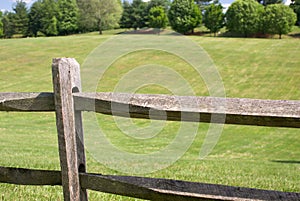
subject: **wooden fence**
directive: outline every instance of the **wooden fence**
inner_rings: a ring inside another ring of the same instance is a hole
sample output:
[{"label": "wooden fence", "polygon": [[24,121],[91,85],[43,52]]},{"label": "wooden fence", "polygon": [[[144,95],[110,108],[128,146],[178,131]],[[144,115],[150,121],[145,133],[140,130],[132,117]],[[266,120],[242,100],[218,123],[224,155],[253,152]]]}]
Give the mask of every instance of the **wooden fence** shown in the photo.
[{"label": "wooden fence", "polygon": [[[251,99],[200,97],[178,97],[163,95],[135,95],[129,103],[120,101],[127,94],[97,93],[81,93],[80,68],[78,63],[73,59],[62,58],[53,60],[52,70],[53,74],[53,85],[54,93],[0,93],[0,111],[40,112],[55,111],[58,136],[61,171],[43,170],[36,170],[17,168],[0,167],[0,182],[5,183],[24,185],[62,185],[65,200],[83,201],[88,200],[87,189],[137,198],[152,200],[174,201],[195,200],[296,200],[300,201],[300,193],[275,191],[210,184],[164,179],[149,178],[143,177],[105,175],[86,173],[85,152],[84,147],[81,111],[92,111],[105,114],[128,117],[128,107],[131,118],[144,118],[149,119],[149,112],[151,108],[151,118],[165,120],[165,116],[160,116],[162,110],[167,116],[167,120],[182,121],[224,123],[224,115],[226,115],[225,124],[232,124],[300,128],[300,101],[263,100]],[[174,100],[179,100],[188,103],[189,107],[185,109],[178,107]],[[112,111],[111,104],[117,104],[121,106],[126,106],[127,110]],[[219,102],[226,103],[226,107],[222,109],[217,107]],[[214,118],[212,122],[212,115],[220,116],[220,118]]]}]

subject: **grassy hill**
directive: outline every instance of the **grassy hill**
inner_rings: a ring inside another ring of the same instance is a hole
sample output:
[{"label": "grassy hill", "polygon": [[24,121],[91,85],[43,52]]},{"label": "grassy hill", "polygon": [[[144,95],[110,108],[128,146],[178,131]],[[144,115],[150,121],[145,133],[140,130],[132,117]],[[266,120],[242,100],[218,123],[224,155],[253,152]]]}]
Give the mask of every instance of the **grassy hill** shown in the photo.
[{"label": "grassy hill", "polygon": [[[199,131],[191,147],[181,159],[168,168],[145,176],[170,178],[221,184],[288,191],[299,192],[300,169],[299,130],[295,129],[226,125],[216,147],[210,155],[203,160],[199,160],[199,152],[209,126],[208,124],[199,124]],[[206,50],[217,67],[224,83],[227,97],[240,97],[270,99],[287,99],[298,100],[300,96],[300,61],[299,52],[300,44],[298,39],[290,38],[282,40],[264,39],[218,38],[190,36],[189,38]],[[29,92],[52,91],[51,70],[51,60],[55,57],[74,57],[82,64],[92,50],[113,36],[109,34],[101,36],[91,34],[65,37],[0,40],[0,92]],[[5,166],[44,169],[59,169],[59,163],[55,122],[55,117],[53,113],[8,113],[2,112],[0,116],[0,166]],[[97,91],[111,91],[119,78],[133,67],[140,65],[149,58],[154,58],[160,64],[170,66],[183,74],[186,79],[190,81],[197,95],[208,95],[202,80],[195,79],[195,74],[189,70],[188,64],[169,54],[150,50],[144,50],[127,55],[117,60],[105,74]],[[178,123],[168,123],[166,128],[157,137],[144,141],[131,138],[122,134],[110,116],[98,115],[102,127],[109,132],[107,136],[112,143],[124,150],[136,153],[148,152],[162,148],[174,138],[173,134],[178,128]],[[62,200],[62,192],[60,187],[41,187],[19,186],[0,184],[0,200]],[[106,174],[117,174],[119,173],[98,163],[87,153],[88,157],[87,166],[89,172],[96,172]],[[90,192],[90,200],[129,200],[121,197]],[[139,93],[170,93],[167,89],[155,85],[139,89]],[[134,120],[136,125],[142,127],[150,123],[145,120]],[[147,147],[151,143],[152,147]]]}]

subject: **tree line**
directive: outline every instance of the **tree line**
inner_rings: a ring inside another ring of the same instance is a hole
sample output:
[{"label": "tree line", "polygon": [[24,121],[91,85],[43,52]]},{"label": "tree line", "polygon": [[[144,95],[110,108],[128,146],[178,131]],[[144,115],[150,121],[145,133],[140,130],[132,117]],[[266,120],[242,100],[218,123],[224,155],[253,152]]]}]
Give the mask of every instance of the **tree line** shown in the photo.
[{"label": "tree line", "polygon": [[279,34],[279,36],[288,33],[295,24],[300,25],[300,0],[293,0],[290,6],[285,6],[281,0],[237,0],[233,2],[225,13],[222,5],[216,0],[212,2],[208,0],[152,0],[145,2],[142,0],[125,1],[117,0],[38,0],[28,9],[24,0],[17,0],[11,12],[0,13],[0,37],[10,38],[16,34],[23,37],[32,36],[52,36],[97,31],[101,34],[103,30],[118,28],[137,29],[147,27],[163,29],[169,26],[174,30],[183,34],[189,34],[194,32],[194,29],[202,24],[215,35],[225,26],[230,33],[246,37],[250,36],[272,34]]}]

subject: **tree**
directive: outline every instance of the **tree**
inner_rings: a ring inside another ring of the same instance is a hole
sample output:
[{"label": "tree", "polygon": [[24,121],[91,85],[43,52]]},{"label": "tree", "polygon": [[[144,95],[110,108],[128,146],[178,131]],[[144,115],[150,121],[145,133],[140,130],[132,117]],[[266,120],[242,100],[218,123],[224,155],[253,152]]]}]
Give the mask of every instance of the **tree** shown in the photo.
[{"label": "tree", "polygon": [[5,12],[2,20],[3,26],[4,37],[7,38],[11,38],[14,34],[14,25],[13,23],[14,13],[10,12],[6,12],[6,14]]},{"label": "tree", "polygon": [[80,31],[83,32],[95,31],[98,30],[97,26],[97,22],[95,17],[94,16],[96,11],[95,8],[95,1],[91,0],[77,0],[77,4],[79,9],[79,19],[78,26]]},{"label": "tree", "polygon": [[146,27],[148,19],[146,18],[148,17],[147,10],[147,3],[141,0],[133,0],[132,5],[131,3],[132,8],[132,12],[130,16],[130,17],[132,24],[132,29],[133,27],[136,31],[137,28],[141,28]]},{"label": "tree", "polygon": [[99,32],[99,34],[102,34],[102,31],[106,29],[114,28],[118,27],[122,12],[122,8],[120,0],[77,0],[78,6],[80,10],[80,28],[88,31],[92,30],[96,28]]},{"label": "tree", "polygon": [[243,34],[246,37],[257,32],[260,28],[260,19],[263,12],[263,6],[256,1],[254,0],[238,0],[234,2],[233,2],[226,12],[227,26],[227,27],[230,32],[234,32],[239,34]]},{"label": "tree", "polygon": [[199,8],[194,2],[194,0],[174,0],[171,5],[171,7],[168,14],[169,22],[173,30],[174,30],[180,33],[186,34],[192,32],[193,32],[194,28],[195,28],[200,25],[202,16]]},{"label": "tree", "polygon": [[300,26],[300,0],[292,0],[290,6],[290,8],[292,8],[296,14],[297,16],[297,18],[296,25]]},{"label": "tree", "polygon": [[267,5],[264,16],[264,21],[268,22],[267,31],[268,33],[273,34],[279,34],[279,38],[281,39],[282,38],[282,34],[287,34],[290,30],[291,32],[292,27],[295,23],[297,18],[295,13],[294,13],[292,9],[285,5],[281,4],[273,4],[268,6]]},{"label": "tree", "polygon": [[148,9],[147,7],[148,13],[151,9],[151,8],[159,6],[161,6],[165,9],[164,10],[166,14],[171,4],[170,0],[150,0],[148,4]]},{"label": "tree", "polygon": [[13,17],[13,21],[14,33],[17,34],[21,34],[22,36],[26,36],[28,32],[28,24],[29,20],[28,17],[28,13],[26,5],[26,3],[21,0],[17,0],[16,3],[16,4],[13,8],[14,13]]},{"label": "tree", "polygon": [[126,0],[124,1],[123,2],[123,6],[122,4],[123,9],[122,16],[120,20],[120,27],[123,28],[132,28],[131,13],[132,15],[132,7],[130,3]]},{"label": "tree", "polygon": [[43,11],[42,4],[41,0],[37,0],[39,1],[34,2],[30,9],[29,16],[28,14],[29,20],[29,35],[37,37],[39,31],[41,31],[42,27],[41,21],[43,14],[42,16]]},{"label": "tree", "polygon": [[224,20],[225,16],[223,12],[223,8],[222,5],[216,2],[218,4],[213,3],[206,7],[205,9],[203,22],[204,22],[205,27],[209,29],[212,34],[213,32],[215,37],[216,35],[216,34],[224,25]]},{"label": "tree", "polygon": [[160,30],[162,28],[166,28],[167,24],[167,16],[163,7],[161,6],[155,6],[157,7],[152,7],[149,12],[149,23],[150,27],[159,29]]},{"label": "tree", "polygon": [[57,18],[58,14],[58,6],[56,0],[42,0],[41,4],[41,8],[43,11],[41,17],[40,24],[41,22],[41,32],[47,36],[54,36],[58,35],[58,22]]},{"label": "tree", "polygon": [[78,16],[79,14],[78,7],[75,0],[58,0],[58,8],[59,12],[58,19],[58,26],[59,34],[62,35],[66,35],[76,33],[78,30]]},{"label": "tree", "polygon": [[3,28],[2,18],[3,20],[3,14],[0,10],[0,38],[1,38],[4,36],[3,33],[4,35]]},{"label": "tree", "polygon": [[211,0],[194,0],[194,1],[198,6],[200,9],[202,13],[208,5],[210,5]]}]

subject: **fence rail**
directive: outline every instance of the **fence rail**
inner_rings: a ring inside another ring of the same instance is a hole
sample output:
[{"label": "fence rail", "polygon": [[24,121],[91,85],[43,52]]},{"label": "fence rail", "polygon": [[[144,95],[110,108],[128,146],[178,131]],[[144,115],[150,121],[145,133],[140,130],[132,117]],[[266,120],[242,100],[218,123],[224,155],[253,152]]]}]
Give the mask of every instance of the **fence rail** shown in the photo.
[{"label": "fence rail", "polygon": [[104,114],[125,117],[164,120],[202,122],[263,126],[300,128],[300,101],[284,100],[267,100],[251,99],[204,97],[194,97],[159,95],[108,93],[82,93],[81,88],[79,64],[73,59],[53,59],[52,69],[54,93],[0,93],[0,111],[21,112],[56,112],[56,121],[58,137],[61,171],[43,170],[34,170],[18,168],[0,167],[0,182],[5,183],[24,185],[62,185],[65,200],[83,201],[88,200],[87,189],[144,199],[171,201],[198,200],[286,200],[293,201],[300,200],[300,193],[284,192],[210,184],[190,182],[166,179],[126,176],[103,175],[86,173],[84,143],[81,115],[82,111],[91,111]]},{"label": "fence rail", "polygon": [[[79,173],[81,187],[86,189],[93,190],[120,195],[151,200],[168,200],[172,201],[191,200],[281,200],[298,201],[300,198],[300,193],[283,192],[250,188],[234,187],[231,186],[191,182],[166,179],[127,176],[105,175],[86,173]],[[16,168],[0,167],[0,182],[12,184],[25,185],[62,185],[61,171],[47,170],[36,170]]]},{"label": "fence rail", "polygon": [[[75,110],[84,111],[94,111],[98,113],[125,117],[150,119],[178,121],[187,121],[213,123],[218,123],[261,126],[280,127],[285,127],[300,128],[300,101],[292,100],[267,100],[257,99],[235,98],[196,97],[184,96],[179,96],[139,94],[111,93],[73,93]],[[0,93],[0,111],[12,111],[35,112],[55,111],[54,97],[54,93]],[[148,115],[151,110],[151,117]],[[212,118],[213,114],[216,117]]]}]

